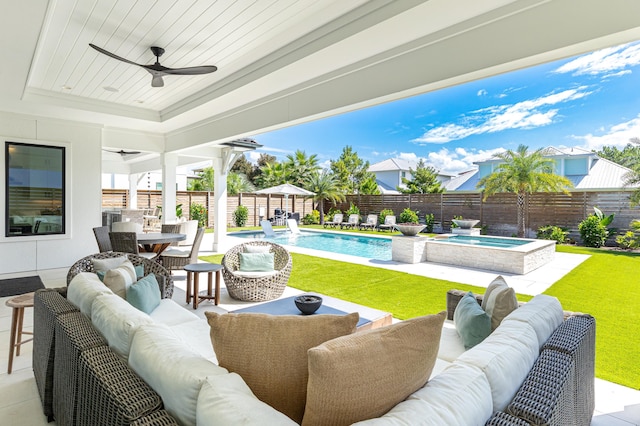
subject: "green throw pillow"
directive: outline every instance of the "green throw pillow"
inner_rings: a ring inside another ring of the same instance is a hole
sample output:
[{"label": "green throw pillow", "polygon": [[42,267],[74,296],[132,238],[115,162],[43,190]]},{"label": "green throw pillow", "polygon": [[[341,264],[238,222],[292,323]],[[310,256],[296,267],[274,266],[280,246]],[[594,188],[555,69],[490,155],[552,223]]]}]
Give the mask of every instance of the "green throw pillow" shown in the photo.
[{"label": "green throw pillow", "polygon": [[244,272],[269,272],[274,271],[274,253],[239,253],[239,271]]},{"label": "green throw pillow", "polygon": [[134,307],[148,314],[149,314],[160,304],[161,298],[158,283],[154,274],[152,272],[127,288],[126,295],[126,300]]},{"label": "green throw pillow", "polygon": [[466,349],[469,349],[481,342],[491,333],[491,318],[481,307],[471,291],[461,298],[454,312],[454,323],[457,331],[461,338]]}]

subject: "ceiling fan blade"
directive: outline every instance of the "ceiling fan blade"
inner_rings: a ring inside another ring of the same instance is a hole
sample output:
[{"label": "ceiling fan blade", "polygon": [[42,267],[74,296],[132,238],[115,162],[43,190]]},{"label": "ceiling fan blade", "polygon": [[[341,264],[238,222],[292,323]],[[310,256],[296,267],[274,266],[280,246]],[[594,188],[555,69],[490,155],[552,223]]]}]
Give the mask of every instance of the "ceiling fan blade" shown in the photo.
[{"label": "ceiling fan blade", "polygon": [[154,87],[162,87],[164,86],[164,82],[161,75],[154,74],[152,78],[152,81],[151,86]]},{"label": "ceiling fan blade", "polygon": [[197,66],[195,67],[177,68],[173,69],[171,68],[167,68],[162,71],[167,74],[180,75],[193,75],[206,74],[214,72],[217,70],[217,66]]},{"label": "ceiling fan blade", "polygon": [[93,44],[89,43],[89,46],[101,53],[126,63],[139,66],[144,67],[144,65],[139,64],[121,57],[116,55],[97,46]]},{"label": "ceiling fan blade", "polygon": [[103,149],[105,151],[112,153],[120,154],[121,156],[130,155],[140,154],[142,152],[140,151],[126,151],[122,149],[118,151]]}]

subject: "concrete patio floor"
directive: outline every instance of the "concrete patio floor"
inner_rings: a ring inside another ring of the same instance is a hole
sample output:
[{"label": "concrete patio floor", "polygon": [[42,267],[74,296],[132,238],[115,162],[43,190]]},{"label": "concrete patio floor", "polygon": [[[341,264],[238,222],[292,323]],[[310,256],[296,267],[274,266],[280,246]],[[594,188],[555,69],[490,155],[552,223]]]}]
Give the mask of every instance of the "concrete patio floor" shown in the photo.
[{"label": "concrete patio floor", "polygon": [[[16,426],[39,425],[55,425],[55,422],[47,423],[42,411],[31,366],[32,343],[24,345],[22,354],[14,360],[14,371],[10,376],[5,372],[8,359],[9,333],[12,310],[4,305],[8,297],[0,299],[0,424]],[[626,387],[602,380],[596,379],[596,406],[591,425],[596,426],[621,426],[640,425],[640,392]],[[291,248],[291,251],[344,261],[384,268],[425,276],[482,286],[486,286],[498,274],[490,271],[483,271],[433,264],[420,264],[410,265],[393,262],[379,262],[353,256],[338,255],[312,250]],[[542,268],[524,276],[502,274],[510,285],[516,288],[517,292],[534,295],[543,291],[588,257],[580,255],[567,255],[560,253],[554,261]],[[195,313],[203,318],[206,310],[213,310],[221,313],[251,305],[229,298],[223,283],[220,303],[217,307],[209,301],[201,302]],[[39,274],[46,287],[58,287],[66,285],[66,268],[26,273],[0,275],[0,279]],[[193,311],[192,307],[185,302],[186,281],[182,272],[177,272],[175,276],[175,290],[173,299],[187,309]],[[33,310],[28,308],[25,313],[25,330],[32,330]],[[212,234],[206,234],[202,244],[203,248],[212,247]],[[288,297],[302,292],[288,287],[282,297]],[[201,255],[215,254],[208,251],[200,251]],[[230,242],[243,241],[247,241],[233,238]]]}]

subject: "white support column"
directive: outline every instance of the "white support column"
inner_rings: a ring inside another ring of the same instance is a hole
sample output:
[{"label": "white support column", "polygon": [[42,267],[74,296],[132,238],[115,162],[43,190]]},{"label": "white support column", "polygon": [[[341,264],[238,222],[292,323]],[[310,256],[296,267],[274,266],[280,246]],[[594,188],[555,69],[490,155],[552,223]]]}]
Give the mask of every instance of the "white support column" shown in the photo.
[{"label": "white support column", "polygon": [[175,223],[177,219],[176,214],[176,169],[178,165],[178,155],[173,153],[164,153],[162,156],[162,223]]},{"label": "white support column", "polygon": [[138,174],[129,174],[129,198],[127,208],[132,209],[137,209],[137,198],[138,200],[137,194]]},{"label": "white support column", "polygon": [[242,153],[234,151],[232,148],[224,148],[221,152],[221,157],[213,158],[214,178],[214,233],[213,252],[225,252],[228,248],[226,243],[227,223],[227,176],[232,166]]}]

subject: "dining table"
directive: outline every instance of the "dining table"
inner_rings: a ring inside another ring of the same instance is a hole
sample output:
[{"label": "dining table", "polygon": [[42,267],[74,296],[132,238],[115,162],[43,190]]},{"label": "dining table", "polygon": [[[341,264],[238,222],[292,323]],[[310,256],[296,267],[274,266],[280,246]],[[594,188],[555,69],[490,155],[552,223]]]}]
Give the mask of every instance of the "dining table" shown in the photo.
[{"label": "dining table", "polygon": [[180,233],[137,233],[137,240],[140,247],[140,251],[156,253],[156,258],[172,243],[182,241],[186,239],[187,235]]}]

